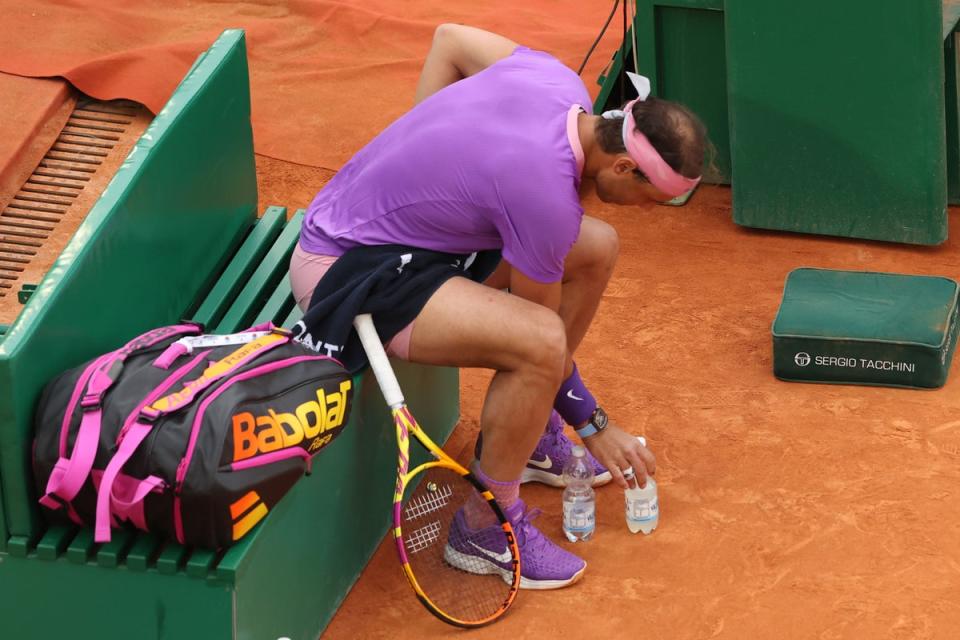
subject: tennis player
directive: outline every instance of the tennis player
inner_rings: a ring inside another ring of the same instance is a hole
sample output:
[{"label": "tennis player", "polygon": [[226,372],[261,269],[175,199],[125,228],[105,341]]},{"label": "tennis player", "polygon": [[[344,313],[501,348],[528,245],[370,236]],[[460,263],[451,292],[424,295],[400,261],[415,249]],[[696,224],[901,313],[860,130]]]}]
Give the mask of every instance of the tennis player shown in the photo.
[{"label": "tennis player", "polygon": [[[519,496],[519,483],[532,480],[562,487],[561,470],[572,448],[563,423],[573,426],[593,457],[599,484],[612,480],[624,487],[623,470],[632,466],[641,481],[655,470],[655,457],[630,433],[610,422],[581,376],[573,357],[593,318],[618,256],[618,235],[609,224],[585,215],[578,196],[582,181],[589,180],[603,202],[642,207],[679,196],[696,187],[704,160],[705,131],[698,119],[682,106],[654,98],[634,101],[608,118],[590,115],[590,97],[578,75],[549,54],[521,46],[500,35],[465,26],[441,25],[437,30],[416,89],[416,105],[358,152],[316,196],[309,208],[291,264],[291,285],[299,306],[307,308],[317,282],[335,260],[353,247],[394,243],[454,254],[499,249],[503,260],[485,285],[458,276],[447,280],[426,302],[416,319],[386,344],[390,355],[421,364],[494,369],[480,419],[482,437],[474,472],[492,491],[517,531],[524,588],[549,589],[570,585],[582,576],[587,563],[553,543],[530,522],[539,511],[527,509]],[[451,525],[472,533],[491,525],[468,503]],[[492,574],[503,551],[475,545],[466,551],[489,563]]]}]

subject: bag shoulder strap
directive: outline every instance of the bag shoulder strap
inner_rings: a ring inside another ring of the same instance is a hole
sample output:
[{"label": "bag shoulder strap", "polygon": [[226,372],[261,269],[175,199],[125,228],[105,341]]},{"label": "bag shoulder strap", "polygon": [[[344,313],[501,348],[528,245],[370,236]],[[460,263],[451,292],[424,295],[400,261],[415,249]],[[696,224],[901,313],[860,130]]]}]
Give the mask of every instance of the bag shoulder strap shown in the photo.
[{"label": "bag shoulder strap", "polygon": [[[110,524],[113,486],[122,468],[149,434],[160,417],[180,410],[191,404],[201,392],[217,381],[228,376],[239,368],[267,352],[290,341],[289,332],[277,329],[270,333],[248,343],[207,367],[199,377],[186,383],[180,391],[165,396],[142,408],[137,419],[120,443],[119,449],[110,460],[102,476],[97,497],[95,524],[95,542],[109,542],[111,537]],[[191,367],[196,365],[192,362],[186,366]]]},{"label": "bag shoulder strap", "polygon": [[[61,505],[54,496],[69,504],[80,490],[91,471],[99,443],[101,427],[103,397],[120,376],[126,359],[134,353],[151,347],[169,338],[181,335],[197,334],[202,332],[202,325],[186,323],[151,330],[135,338],[122,347],[103,356],[93,363],[91,375],[82,375],[78,384],[85,384],[85,389],[79,394],[75,391],[73,398],[78,398],[83,415],[71,455],[59,459],[50,475],[44,495],[38,500],[42,505],[55,510]],[[71,403],[66,410],[68,415],[72,415],[76,405]],[[69,420],[65,420],[64,428],[68,428]]]}]

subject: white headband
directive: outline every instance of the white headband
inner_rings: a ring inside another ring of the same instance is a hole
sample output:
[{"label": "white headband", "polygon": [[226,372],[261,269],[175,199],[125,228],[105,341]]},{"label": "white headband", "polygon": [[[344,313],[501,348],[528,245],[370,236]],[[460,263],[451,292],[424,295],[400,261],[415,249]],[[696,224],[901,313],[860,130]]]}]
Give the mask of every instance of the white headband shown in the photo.
[{"label": "white headband", "polygon": [[[629,71],[626,74],[637,93],[639,101],[644,101],[649,97],[651,90],[650,80],[646,77]],[[626,113],[622,110],[610,110],[605,112],[600,116],[606,119],[611,119],[624,118]]]}]

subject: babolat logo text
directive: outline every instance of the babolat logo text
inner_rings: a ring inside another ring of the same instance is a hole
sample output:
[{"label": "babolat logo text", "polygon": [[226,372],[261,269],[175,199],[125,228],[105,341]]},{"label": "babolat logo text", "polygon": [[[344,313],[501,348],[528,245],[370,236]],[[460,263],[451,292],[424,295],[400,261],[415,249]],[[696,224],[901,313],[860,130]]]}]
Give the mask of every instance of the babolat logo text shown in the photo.
[{"label": "babolat logo text", "polygon": [[323,389],[316,389],[316,398],[300,404],[292,412],[280,413],[268,406],[266,415],[255,416],[252,412],[242,412],[232,416],[234,451],[233,462],[262,454],[300,445],[305,441],[309,441],[307,451],[312,453],[331,440],[333,434],[325,433],[342,425],[346,414],[348,393],[353,383],[348,379],[340,383],[339,392],[325,393]]}]

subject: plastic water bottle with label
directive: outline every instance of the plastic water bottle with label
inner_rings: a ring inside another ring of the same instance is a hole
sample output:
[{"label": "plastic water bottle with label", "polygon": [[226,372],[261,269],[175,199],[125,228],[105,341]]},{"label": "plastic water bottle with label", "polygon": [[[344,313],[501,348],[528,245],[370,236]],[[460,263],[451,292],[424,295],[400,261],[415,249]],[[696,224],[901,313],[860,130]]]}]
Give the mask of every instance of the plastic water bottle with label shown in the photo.
[{"label": "plastic water bottle with label", "polygon": [[[628,488],[625,492],[625,512],[628,529],[633,533],[641,531],[646,535],[650,534],[657,526],[659,518],[659,508],[656,482],[648,476],[644,488],[640,487],[632,467],[624,471],[624,476],[628,484]],[[646,446],[645,438],[639,437],[640,443]]]},{"label": "plastic water bottle with label", "polygon": [[572,446],[571,455],[563,468],[563,478],[565,486],[563,494],[563,526],[564,534],[570,542],[590,540],[594,532],[596,520],[595,495],[593,488],[594,471],[592,465],[587,461],[585,449],[581,446]]}]

